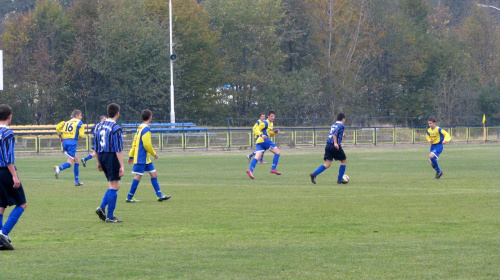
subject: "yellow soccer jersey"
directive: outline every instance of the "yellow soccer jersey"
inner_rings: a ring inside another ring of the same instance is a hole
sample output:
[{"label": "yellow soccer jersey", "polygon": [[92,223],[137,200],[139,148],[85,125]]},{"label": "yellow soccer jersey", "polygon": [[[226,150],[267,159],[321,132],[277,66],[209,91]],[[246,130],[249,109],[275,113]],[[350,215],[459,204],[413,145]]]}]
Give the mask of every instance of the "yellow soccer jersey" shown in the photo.
[{"label": "yellow soccer jersey", "polygon": [[437,126],[433,129],[429,127],[426,134],[427,141],[431,144],[441,144],[443,140],[444,141],[448,142],[451,140],[451,136],[443,129]]},{"label": "yellow soccer jersey", "polygon": [[255,139],[257,139],[259,137],[260,133],[259,126],[263,121],[259,120],[258,119],[256,123],[253,127],[252,130],[254,134]]},{"label": "yellow soccer jersey", "polygon": [[134,158],[134,164],[148,164],[151,162],[150,155],[155,156],[156,153],[152,145],[150,128],[147,123],[142,123],[137,129],[132,145],[131,149],[129,153],[129,158]]},{"label": "yellow soccer jersey", "polygon": [[57,134],[59,136],[63,138],[64,139],[72,139],[77,140],[81,138],[85,137],[84,127],[82,121],[76,118],[72,118],[71,120],[65,122],[63,121],[58,124],[56,128]]},{"label": "yellow soccer jersey", "polygon": [[275,136],[276,133],[274,132],[273,127],[273,122],[272,122],[268,120],[264,120],[266,121],[261,121],[257,128],[254,129],[255,136],[256,135],[258,135],[258,139],[256,140],[256,144],[264,142],[265,140],[266,139],[262,138],[263,135],[267,135],[268,137],[269,138]]}]

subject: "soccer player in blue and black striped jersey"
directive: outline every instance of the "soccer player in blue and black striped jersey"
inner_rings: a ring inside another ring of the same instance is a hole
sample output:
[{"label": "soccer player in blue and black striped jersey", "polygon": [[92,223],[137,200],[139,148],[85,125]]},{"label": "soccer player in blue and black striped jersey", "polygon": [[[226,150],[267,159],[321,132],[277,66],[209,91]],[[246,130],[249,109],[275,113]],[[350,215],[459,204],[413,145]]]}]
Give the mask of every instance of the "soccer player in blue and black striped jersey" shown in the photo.
[{"label": "soccer player in blue and black striped jersey", "polygon": [[81,186],[84,184],[79,181],[79,159],[76,154],[78,142],[77,141],[81,138],[85,137],[83,122],[81,120],[83,116],[81,110],[74,110],[72,113],[72,118],[67,121],[63,121],[58,124],[56,128],[57,134],[61,140],[64,153],[68,158],[66,162],[58,166],[54,167],[56,180],[58,179],[61,171],[65,169],[69,168],[74,164],[74,176],[75,186]]},{"label": "soccer player in blue and black striped jersey", "polygon": [[171,196],[167,195],[163,195],[158,182],[156,169],[150,158],[150,155],[157,159],[158,159],[158,155],[153,147],[151,139],[151,131],[149,125],[152,120],[152,112],[148,109],[141,111],[141,117],[143,122],[137,129],[129,155],[128,164],[134,163],[132,173],[135,174],[130,190],[127,196],[126,202],[131,203],[138,202],[133,198],[144,172],[148,172],[151,177],[151,183],[155,191],[157,197],[157,201],[160,202],[170,199]]},{"label": "soccer player in blue and black striped jersey", "polygon": [[[27,206],[25,194],[21,183],[18,177],[15,165],[15,157],[14,153],[15,147],[15,137],[13,133],[7,126],[10,125],[12,118],[12,111],[11,107],[3,103],[0,107],[0,249],[7,250],[15,250],[8,235],[14,227],[23,213]],[[14,209],[11,211],[4,225],[3,223],[3,217],[5,209],[9,206],[15,206]]]},{"label": "soccer player in blue and black striped jersey", "polygon": [[[120,114],[120,106],[114,103],[110,103],[107,108],[108,118],[103,122],[97,124],[94,133],[93,149],[97,154],[97,166],[99,171],[103,171],[108,181],[109,188],[105,193],[100,206],[96,209],[96,213],[102,221],[113,223],[122,222],[114,216],[114,211],[116,207],[117,195],[120,185],[120,180],[124,173],[124,167],[122,154],[123,148],[123,144],[122,129],[116,122]],[[107,207],[107,215],[106,212],[106,205]]]},{"label": "soccer player in blue and black striped jersey", "polygon": [[325,163],[317,168],[314,172],[310,174],[311,180],[312,183],[316,184],[316,177],[332,165],[333,160],[340,161],[341,163],[339,170],[337,181],[338,184],[346,184],[350,181],[344,179],[343,177],[345,173],[347,161],[346,156],[343,150],[341,145],[342,139],[345,135],[344,131],[345,115],[344,113],[339,113],[337,116],[337,121],[332,125],[327,141],[325,148],[325,152],[324,157]]}]

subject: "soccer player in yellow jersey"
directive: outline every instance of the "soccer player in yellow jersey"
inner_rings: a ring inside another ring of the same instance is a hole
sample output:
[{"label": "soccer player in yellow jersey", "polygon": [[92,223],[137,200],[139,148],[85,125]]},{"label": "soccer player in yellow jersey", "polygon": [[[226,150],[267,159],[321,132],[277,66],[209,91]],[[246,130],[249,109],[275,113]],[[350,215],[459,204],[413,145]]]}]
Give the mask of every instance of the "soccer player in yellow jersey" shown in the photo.
[{"label": "soccer player in yellow jersey", "polygon": [[156,194],[158,202],[168,200],[171,196],[162,194],[157,178],[157,174],[154,165],[150,159],[150,155],[157,159],[158,156],[152,145],[150,127],[148,126],[152,119],[152,112],[146,109],[142,111],[141,115],[143,122],[137,129],[129,155],[128,164],[134,163],[132,171],[135,175],[131,185],[131,187],[127,197],[126,202],[133,203],[138,201],[133,198],[142,177],[146,170],[151,175],[151,182]]},{"label": "soccer player in yellow jersey", "polygon": [[279,149],[271,139],[269,139],[279,132],[279,129],[273,129],[273,122],[275,118],[275,111],[269,111],[267,120],[261,122],[254,132],[259,137],[256,141],[256,153],[255,158],[251,161],[249,169],[246,172],[251,179],[255,179],[254,178],[253,172],[257,163],[260,159],[265,151],[269,149],[274,155],[273,161],[270,172],[277,175],[281,175],[281,173],[276,170],[279,161],[280,153]]},{"label": "soccer player in yellow jersey", "polygon": [[[259,128],[257,127],[265,120],[266,116],[266,114],[265,113],[261,113],[259,120],[257,120],[252,129],[254,133],[255,137],[255,139],[257,139],[259,135],[257,134],[255,134],[255,130]],[[255,151],[248,155],[247,156],[249,164],[256,153],[256,151]],[[259,163],[263,164],[268,163],[263,160],[264,158],[264,154],[260,157]]]},{"label": "soccer player in yellow jersey", "polygon": [[427,141],[431,144],[429,159],[431,161],[431,165],[436,171],[435,179],[439,179],[443,175],[443,171],[439,168],[438,161],[439,157],[443,150],[443,145],[447,144],[451,140],[451,136],[445,130],[441,128],[436,125],[436,119],[433,117],[428,117],[428,125],[429,127],[426,134]]},{"label": "soccer player in yellow jersey", "polygon": [[63,121],[58,124],[56,128],[57,134],[61,138],[64,153],[68,158],[66,162],[59,166],[54,167],[56,180],[58,178],[61,171],[70,167],[74,164],[74,174],[75,186],[81,186],[84,184],[79,181],[79,159],[76,154],[77,146],[77,141],[81,138],[85,137],[83,122],[81,120],[83,116],[81,110],[74,110],[72,113],[72,118],[68,121],[65,122]]}]

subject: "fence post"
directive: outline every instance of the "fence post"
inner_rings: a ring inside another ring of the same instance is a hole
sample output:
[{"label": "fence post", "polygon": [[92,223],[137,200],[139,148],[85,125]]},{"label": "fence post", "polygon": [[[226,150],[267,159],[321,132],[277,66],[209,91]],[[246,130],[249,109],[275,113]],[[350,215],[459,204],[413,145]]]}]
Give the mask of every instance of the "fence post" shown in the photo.
[{"label": "fence post", "polygon": [[208,152],[209,143],[209,139],[208,130],[206,130],[205,135],[205,143],[206,149]]},{"label": "fence post", "polygon": [[159,145],[160,147],[160,151],[163,151],[163,132],[160,132],[159,137],[159,141],[160,141]]}]

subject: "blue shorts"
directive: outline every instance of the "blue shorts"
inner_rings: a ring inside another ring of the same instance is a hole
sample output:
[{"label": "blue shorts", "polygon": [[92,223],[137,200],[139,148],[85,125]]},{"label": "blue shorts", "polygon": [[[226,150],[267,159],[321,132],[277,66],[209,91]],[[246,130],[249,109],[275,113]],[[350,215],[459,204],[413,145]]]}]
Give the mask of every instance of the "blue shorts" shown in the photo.
[{"label": "blue shorts", "polygon": [[433,144],[432,146],[431,144],[430,153],[431,153],[435,155],[436,159],[439,159],[439,157],[443,150],[443,144]]},{"label": "blue shorts", "polygon": [[0,207],[5,208],[8,206],[18,206],[26,203],[26,199],[24,191],[22,185],[18,188],[13,187],[14,183],[10,171],[5,167],[0,169]]},{"label": "blue shorts", "polygon": [[275,148],[277,147],[274,142],[270,141],[272,140],[268,140],[261,143],[257,143],[256,146],[255,152],[259,152],[260,151],[264,152],[268,150],[268,149]]},{"label": "blue shorts", "polygon": [[62,142],[63,150],[64,154],[68,157],[72,159],[76,156],[77,145],[77,141],[73,139],[66,139]]},{"label": "blue shorts", "polygon": [[148,164],[134,164],[133,166],[132,173],[139,175],[143,175],[145,171],[151,173],[156,171],[153,163],[152,162]]},{"label": "blue shorts", "polygon": [[117,181],[121,179],[119,175],[120,167],[120,163],[116,155],[116,153],[112,152],[108,152],[104,153],[99,153],[98,155],[98,159],[102,169],[108,181]]}]

